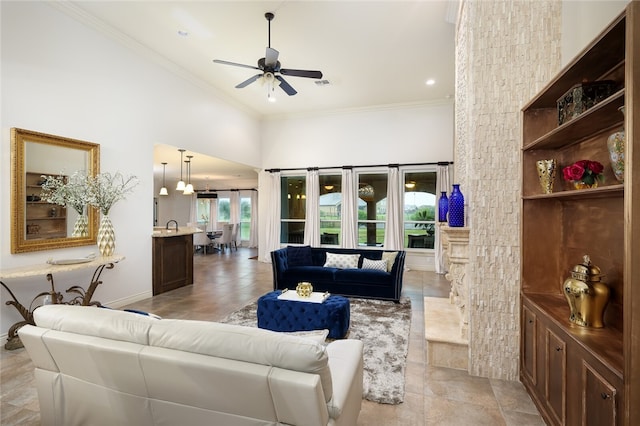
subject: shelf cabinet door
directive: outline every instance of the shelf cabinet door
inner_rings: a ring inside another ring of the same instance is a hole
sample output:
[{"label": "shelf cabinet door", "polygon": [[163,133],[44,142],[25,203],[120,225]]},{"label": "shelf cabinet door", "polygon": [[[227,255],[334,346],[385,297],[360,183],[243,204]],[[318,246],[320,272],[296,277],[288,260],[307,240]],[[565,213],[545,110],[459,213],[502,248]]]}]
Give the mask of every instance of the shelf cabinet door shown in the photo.
[{"label": "shelf cabinet door", "polygon": [[566,358],[566,343],[551,330],[546,328],[546,361],[545,394],[548,405],[556,423],[559,424],[565,424],[566,416]]},{"label": "shelf cabinet door", "polygon": [[537,333],[537,319],[535,313],[533,312],[525,306],[523,306],[522,317],[522,333],[522,367],[524,374],[531,382],[535,387],[537,384],[537,370],[536,365],[537,359],[536,355]]},{"label": "shelf cabinet door", "polygon": [[582,369],[583,382],[582,407],[582,426],[593,426],[616,425],[617,418],[617,389],[608,381],[604,378],[591,366],[587,362],[583,362]]}]

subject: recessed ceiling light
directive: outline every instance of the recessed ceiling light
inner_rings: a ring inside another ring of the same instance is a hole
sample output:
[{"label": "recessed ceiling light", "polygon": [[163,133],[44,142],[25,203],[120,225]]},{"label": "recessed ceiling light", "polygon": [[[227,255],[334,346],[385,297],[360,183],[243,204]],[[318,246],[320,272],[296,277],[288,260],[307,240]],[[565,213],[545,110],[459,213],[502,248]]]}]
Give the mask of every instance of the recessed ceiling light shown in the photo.
[{"label": "recessed ceiling light", "polygon": [[183,37],[187,37],[189,34],[189,32],[185,30],[179,30],[177,31],[178,35],[179,35]]},{"label": "recessed ceiling light", "polygon": [[433,85],[435,84],[435,80],[431,79],[429,79],[426,81],[426,85]]}]

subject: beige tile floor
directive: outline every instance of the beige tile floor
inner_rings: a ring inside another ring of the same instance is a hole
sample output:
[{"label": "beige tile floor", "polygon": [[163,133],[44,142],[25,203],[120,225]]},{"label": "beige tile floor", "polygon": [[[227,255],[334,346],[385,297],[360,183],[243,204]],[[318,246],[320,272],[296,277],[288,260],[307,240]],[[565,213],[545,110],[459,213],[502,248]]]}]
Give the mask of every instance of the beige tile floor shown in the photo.
[{"label": "beige tile floor", "polygon": [[[501,425],[510,426],[545,425],[520,383],[469,376],[464,370],[429,367],[425,363],[424,314],[423,297],[446,297],[450,284],[441,276],[431,272],[407,271],[404,276],[403,295],[412,299],[412,326],[406,374],[405,401],[398,405],[386,405],[363,401],[358,425],[406,426],[411,425],[451,425],[460,426]],[[256,251],[242,248],[232,253],[195,254],[194,285],[189,286],[135,303],[128,307],[149,311],[165,317],[194,319],[216,321],[270,290],[272,285],[271,265],[249,259]],[[0,350],[0,425],[38,425],[40,421],[39,407],[33,376],[33,367],[24,349],[9,351]],[[109,275],[107,270],[102,276],[108,286]],[[100,301],[100,288],[94,297]]]}]

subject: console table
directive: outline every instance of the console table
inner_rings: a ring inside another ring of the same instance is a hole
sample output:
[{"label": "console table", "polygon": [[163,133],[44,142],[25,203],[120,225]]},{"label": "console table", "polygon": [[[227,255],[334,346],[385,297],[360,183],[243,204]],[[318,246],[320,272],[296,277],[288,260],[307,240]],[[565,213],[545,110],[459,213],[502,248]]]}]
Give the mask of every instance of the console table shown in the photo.
[{"label": "console table", "polygon": [[[6,301],[6,305],[13,305],[23,317],[23,321],[19,321],[10,327],[5,349],[10,350],[22,347],[17,331],[22,326],[28,324],[34,325],[33,312],[39,305],[33,306],[35,301],[41,297],[49,298],[48,301],[53,304],[90,305],[101,306],[100,302],[91,300],[98,285],[102,283],[100,276],[105,268],[110,269],[114,268],[115,264],[124,259],[122,255],[112,255],[114,256],[99,257],[83,263],[61,264],[51,264],[47,263],[0,270],[0,285],[6,289],[13,300]],[[45,276],[50,285],[50,290],[42,292],[35,296],[28,307],[21,304],[4,281],[13,279]],[[70,293],[74,296],[69,301],[63,301],[63,295],[56,290],[53,275],[54,273],[69,272],[84,269],[95,269],[86,291],[82,286],[75,285],[68,288],[65,293]]]}]

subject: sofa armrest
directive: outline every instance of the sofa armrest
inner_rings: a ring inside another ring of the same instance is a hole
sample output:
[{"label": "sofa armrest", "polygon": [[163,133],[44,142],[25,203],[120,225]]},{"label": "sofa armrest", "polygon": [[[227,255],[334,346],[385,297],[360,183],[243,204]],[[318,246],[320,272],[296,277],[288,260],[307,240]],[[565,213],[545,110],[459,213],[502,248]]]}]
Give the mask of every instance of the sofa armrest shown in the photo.
[{"label": "sofa armrest", "polygon": [[360,340],[346,339],[332,342],[327,346],[327,350],[333,386],[333,396],[327,404],[330,417],[337,420],[337,424],[355,425],[361,408],[363,392],[363,344]]},{"label": "sofa armrest", "polygon": [[282,248],[271,252],[272,267],[273,277],[273,289],[275,290],[280,289],[279,284],[283,281],[282,274],[286,271],[288,267],[287,252],[286,248]]},{"label": "sofa armrest", "polygon": [[393,277],[395,288],[395,299],[397,302],[400,298],[402,289],[404,268],[406,253],[405,251],[398,251],[393,267],[390,272]]}]

